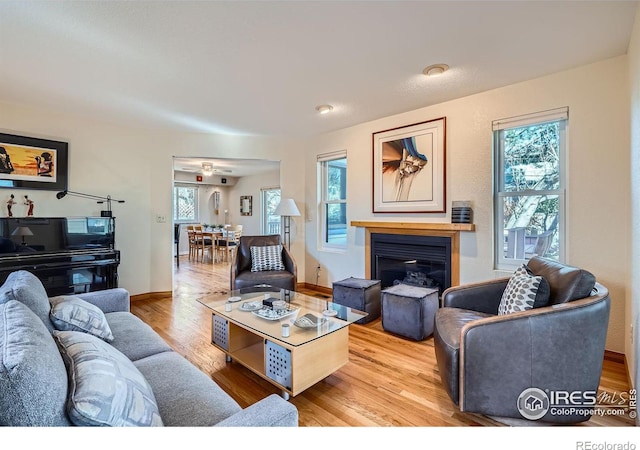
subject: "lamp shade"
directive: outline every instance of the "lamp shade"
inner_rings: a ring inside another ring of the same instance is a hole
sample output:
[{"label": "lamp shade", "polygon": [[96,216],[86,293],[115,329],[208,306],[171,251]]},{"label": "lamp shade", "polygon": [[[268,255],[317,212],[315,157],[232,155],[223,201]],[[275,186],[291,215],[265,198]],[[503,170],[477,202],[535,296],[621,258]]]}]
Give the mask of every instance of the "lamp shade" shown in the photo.
[{"label": "lamp shade", "polygon": [[10,234],[13,236],[33,236],[33,232],[29,229],[31,228],[24,226],[22,226],[17,228]]},{"label": "lamp shade", "polygon": [[293,199],[289,198],[283,198],[280,202],[274,211],[275,215],[284,216],[299,216],[301,215]]}]

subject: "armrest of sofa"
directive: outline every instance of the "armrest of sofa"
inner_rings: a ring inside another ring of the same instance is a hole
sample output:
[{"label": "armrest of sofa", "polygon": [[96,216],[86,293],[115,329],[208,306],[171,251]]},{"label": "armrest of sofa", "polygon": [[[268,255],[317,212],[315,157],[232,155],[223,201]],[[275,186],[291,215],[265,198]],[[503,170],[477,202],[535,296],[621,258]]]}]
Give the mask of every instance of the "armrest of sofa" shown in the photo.
[{"label": "armrest of sofa", "polygon": [[105,290],[89,292],[89,293],[74,294],[78,297],[98,307],[105,313],[114,312],[130,312],[130,296],[128,291],[123,288],[114,288]]},{"label": "armrest of sofa", "polygon": [[[482,319],[467,323],[461,330],[460,357],[460,407],[462,411],[505,417],[522,417],[518,410],[518,399],[525,389],[535,388],[545,391],[597,391],[600,379],[603,361],[610,305],[607,291],[603,294],[567,303]],[[547,422],[580,422],[590,418],[579,413],[563,416],[555,415],[550,411],[541,420]]]},{"label": "armrest of sofa", "polygon": [[296,407],[276,394],[273,394],[220,422],[214,426],[227,427],[246,427],[250,426],[257,427],[298,427],[298,411]]},{"label": "armrest of sofa", "polygon": [[443,293],[442,298],[442,307],[452,307],[471,310],[491,314],[497,314],[502,295],[508,283],[509,278],[502,278],[484,282],[467,284],[446,289]]}]

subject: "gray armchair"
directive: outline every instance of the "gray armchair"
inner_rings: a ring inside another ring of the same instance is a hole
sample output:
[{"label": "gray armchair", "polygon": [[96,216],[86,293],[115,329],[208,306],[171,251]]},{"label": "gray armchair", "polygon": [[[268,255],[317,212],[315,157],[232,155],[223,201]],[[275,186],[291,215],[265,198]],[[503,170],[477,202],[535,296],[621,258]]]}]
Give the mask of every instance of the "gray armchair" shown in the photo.
[{"label": "gray armchair", "polygon": [[597,392],[601,375],[610,307],[609,290],[595,281],[595,277],[587,271],[535,256],[527,263],[532,274],[543,276],[550,285],[549,305],[504,315],[497,315],[498,306],[509,279],[501,279],[449,288],[443,294],[442,301],[443,307],[436,312],[434,331],[434,344],[440,377],[450,398],[462,411],[478,413],[499,419],[535,420],[552,423],[575,423],[589,420],[591,415],[588,411],[594,406],[577,407],[573,413],[559,414],[549,407],[540,406],[541,418],[522,414],[525,390],[536,388],[547,394],[552,391]]},{"label": "gray armchair", "polygon": [[262,284],[266,284],[283,289],[291,290],[295,290],[297,282],[297,266],[293,258],[284,245],[282,248],[282,261],[286,270],[274,270],[255,272],[251,271],[252,264],[250,247],[255,246],[269,246],[281,244],[280,235],[261,235],[259,236],[242,236],[239,241],[237,250],[234,255],[231,265],[230,272],[230,287],[232,290],[249,288]]}]

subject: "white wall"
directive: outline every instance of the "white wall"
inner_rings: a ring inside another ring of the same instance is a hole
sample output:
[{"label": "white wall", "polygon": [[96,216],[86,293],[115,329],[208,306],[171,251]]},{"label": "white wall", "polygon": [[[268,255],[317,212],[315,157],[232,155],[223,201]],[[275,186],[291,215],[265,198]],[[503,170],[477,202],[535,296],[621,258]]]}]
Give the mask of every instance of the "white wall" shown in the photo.
[{"label": "white wall", "polygon": [[[280,181],[280,170],[273,170],[271,171],[251,176],[245,176],[240,178],[230,193],[230,198],[231,206],[230,210],[233,218],[232,224],[243,224],[243,235],[261,235],[261,189],[268,188],[279,187]],[[240,196],[252,196],[252,216],[244,216],[240,215]]]},{"label": "white wall", "polygon": [[[630,166],[631,180],[631,235],[630,239],[631,247],[629,278],[628,283],[630,287],[627,293],[627,305],[626,314],[627,320],[625,330],[625,352],[635,389],[640,386],[638,378],[640,359],[638,345],[640,322],[640,178],[637,174],[640,174],[640,6],[637,11],[632,37],[628,51],[630,90],[631,142],[631,162]],[[630,324],[634,324],[633,330]],[[633,339],[629,338],[633,335]]]},{"label": "white wall", "polygon": [[346,149],[348,161],[348,221],[359,220],[433,222],[450,222],[450,214],[373,214],[371,197],[372,175],[372,133],[378,131],[446,116],[446,147],[447,211],[454,200],[472,200],[476,233],[461,233],[461,283],[493,278],[492,239],[492,120],[565,106],[569,108],[567,263],[589,269],[610,289],[613,304],[607,343],[607,349],[624,352],[625,300],[628,288],[629,196],[629,111],[626,56],[622,56],[568,71],[374,121],[320,136],[308,143],[306,199],[311,212],[307,226],[307,282],[315,283],[316,260],[321,266],[319,285],[330,287],[332,282],[349,276],[364,277],[364,230],[351,227],[348,231],[348,250],[344,253],[332,253],[319,250],[317,241],[316,154]]},{"label": "white wall", "polygon": [[[171,221],[172,207],[173,156],[256,158],[281,160],[281,171],[287,174],[280,183],[284,194],[291,196],[300,204],[305,204],[301,187],[305,183],[304,172],[298,169],[303,165],[304,157],[299,151],[300,143],[292,139],[231,136],[168,132],[155,129],[139,129],[116,125],[85,117],[9,103],[0,103],[0,121],[2,132],[28,136],[57,139],[69,142],[69,190],[126,199],[126,204],[113,204],[114,214],[117,218],[116,239],[117,247],[121,252],[122,262],[119,269],[120,285],[135,294],[172,290],[173,229]],[[25,194],[35,201],[35,216],[73,216],[99,214],[99,205],[85,199],[69,197],[57,201],[54,191],[11,190],[5,189],[6,197],[12,192],[19,198]],[[304,274],[304,230],[294,238],[293,252],[300,271]],[[156,215],[164,215],[168,220],[164,223],[156,223]]]}]

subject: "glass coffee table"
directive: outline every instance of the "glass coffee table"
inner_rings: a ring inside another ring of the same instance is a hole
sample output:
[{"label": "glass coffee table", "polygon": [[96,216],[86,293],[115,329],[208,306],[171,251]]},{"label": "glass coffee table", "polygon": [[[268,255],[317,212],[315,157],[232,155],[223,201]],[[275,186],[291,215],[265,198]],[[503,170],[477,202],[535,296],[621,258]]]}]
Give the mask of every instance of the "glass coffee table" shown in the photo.
[{"label": "glass coffee table", "polygon": [[234,291],[226,295],[210,294],[197,300],[212,311],[212,343],[226,354],[227,362],[234,360],[281,389],[283,398],[287,399],[298,394],[333,373],[348,362],[348,325],[365,317],[367,313],[337,304],[328,300],[268,286],[263,285]]}]

